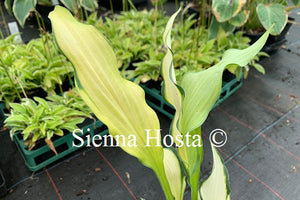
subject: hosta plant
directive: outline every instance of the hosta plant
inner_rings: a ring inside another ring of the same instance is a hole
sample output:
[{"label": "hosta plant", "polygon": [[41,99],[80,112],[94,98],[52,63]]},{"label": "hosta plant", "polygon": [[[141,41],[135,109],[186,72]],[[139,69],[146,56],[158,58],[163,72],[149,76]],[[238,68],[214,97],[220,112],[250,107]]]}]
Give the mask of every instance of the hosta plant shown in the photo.
[{"label": "hosta plant", "polygon": [[[35,8],[36,8],[37,4],[41,5],[42,6],[52,6],[53,3],[52,0],[5,0],[5,6],[9,13],[14,15],[18,22],[23,28],[24,26],[27,18],[31,16],[33,12],[37,12]],[[83,15],[81,8],[83,8],[89,11],[94,11],[98,8],[98,4],[96,0],[62,0],[58,1],[60,2],[72,12],[78,16]]]},{"label": "hosta plant", "polygon": [[265,29],[269,29],[274,24],[270,34],[275,35],[280,34],[286,25],[288,20],[288,11],[292,10],[293,8],[300,7],[299,0],[294,0],[291,2],[295,5],[291,6],[290,7],[287,0],[253,0],[243,1],[235,0],[231,1],[221,0],[212,0],[212,7],[213,11],[216,21],[222,23],[228,20],[229,24],[238,27],[243,26],[243,29],[249,32],[256,33]]},{"label": "hosta plant", "polygon": [[[161,81],[160,70],[160,63],[164,56],[166,49],[163,40],[160,36],[164,31],[164,26],[170,18],[161,12],[155,12],[155,10],[143,11],[130,10],[122,13],[113,19],[108,18],[102,19],[97,19],[96,14],[92,15],[88,18],[87,23],[94,25],[107,37],[116,53],[118,65],[121,69],[122,75],[128,79],[135,79],[135,82],[146,82],[150,80]],[[176,23],[174,29],[172,30],[174,37],[173,52],[174,50],[174,67],[177,80],[180,81],[184,73],[190,71],[196,72],[204,70],[219,62],[225,50],[232,48],[242,49],[247,47],[250,40],[242,35],[242,32],[232,33],[228,33],[221,31],[217,34],[216,38],[209,39],[208,30],[203,26],[195,26],[196,20],[191,16]]]},{"label": "hosta plant", "polygon": [[90,108],[89,108],[80,96],[76,88],[75,88],[65,92],[61,95],[53,95],[46,97],[46,99],[55,103],[59,105],[60,104],[72,109],[81,111],[82,112],[87,114],[87,117],[91,112]]},{"label": "hosta plant", "polygon": [[[77,22],[68,11],[61,7],[56,7],[54,11],[49,15],[57,43],[61,49],[73,64],[76,72],[76,84],[82,97],[95,114],[108,128],[110,133],[113,137],[124,136],[120,147],[129,154],[139,159],[144,165],[153,169],[159,179],[167,200],[183,200],[186,183],[191,187],[191,200],[226,200],[230,199],[230,191],[228,183],[228,173],[216,148],[212,146],[213,160],[214,164],[211,175],[200,186],[199,181],[201,164],[203,156],[203,151],[201,139],[195,147],[190,142],[173,144],[178,148],[164,148],[160,142],[160,125],[156,113],[146,104],[144,91],[136,84],[123,78],[120,74],[115,54],[107,41],[99,31],[92,26]],[[177,85],[173,66],[173,57],[171,49],[171,34],[172,24],[179,11],[172,16],[168,22],[163,36],[164,44],[167,48],[165,57],[162,62],[162,75],[164,79],[164,96],[168,102],[172,104],[176,111],[171,127],[172,136],[181,139],[188,137],[201,138],[201,126],[220,94],[221,88],[223,71],[229,66],[238,68],[247,64],[260,50],[268,36],[267,32],[258,42],[243,50],[232,49],[225,52],[221,61],[213,67],[203,71],[186,73],[183,77],[180,85]],[[149,133],[158,139],[148,140]],[[126,138],[135,138],[127,143]]]},{"label": "hosta plant", "polygon": [[[11,113],[5,121],[5,126],[11,127],[10,134],[11,138],[20,131],[23,136],[23,139],[29,150],[35,147],[38,140],[44,139],[50,148],[56,153],[56,152],[51,139],[54,135],[63,136],[66,130],[67,131],[71,132],[78,128],[77,125],[83,122],[86,117],[91,118],[90,111],[81,98],[80,99],[74,90],[69,92],[65,92],[62,96],[57,96],[59,95],[49,97],[50,101],[38,97],[34,97],[34,100],[24,98],[21,103],[10,103]],[[76,96],[76,101],[72,98]]]},{"label": "hosta plant", "polygon": [[0,50],[1,54],[0,61],[0,101],[4,101],[8,105],[9,102],[14,102],[19,100],[25,96],[24,92],[29,96],[37,90],[40,89],[44,90],[47,94],[52,95],[58,92],[62,92],[61,85],[73,77],[73,69],[71,65],[61,53],[60,53],[49,35],[42,35],[41,38],[32,40],[27,44],[20,44],[13,42],[14,35],[12,35],[3,40],[0,40]]}]

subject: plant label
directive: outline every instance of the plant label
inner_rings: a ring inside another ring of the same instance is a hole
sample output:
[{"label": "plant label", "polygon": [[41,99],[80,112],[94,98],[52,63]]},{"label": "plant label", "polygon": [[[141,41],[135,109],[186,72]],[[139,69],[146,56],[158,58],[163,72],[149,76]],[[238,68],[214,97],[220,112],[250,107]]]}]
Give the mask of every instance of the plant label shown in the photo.
[{"label": "plant label", "polygon": [[13,34],[19,34],[15,36],[14,41],[20,43],[22,42],[22,40],[18,26],[16,22],[15,21],[13,22],[8,23],[8,27],[10,32],[13,36]]},{"label": "plant label", "polygon": [[52,3],[54,6],[59,4],[58,0],[52,0]]}]

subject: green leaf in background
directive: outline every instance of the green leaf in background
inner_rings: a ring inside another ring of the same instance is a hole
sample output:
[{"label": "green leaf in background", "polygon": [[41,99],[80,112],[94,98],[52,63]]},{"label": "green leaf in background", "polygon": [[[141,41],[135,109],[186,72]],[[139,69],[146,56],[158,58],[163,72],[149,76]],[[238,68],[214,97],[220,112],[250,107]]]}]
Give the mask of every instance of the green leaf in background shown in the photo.
[{"label": "green leaf in background", "polygon": [[246,1],[238,0],[213,0],[212,6],[213,12],[218,22],[224,22],[230,19],[239,13],[245,2]]},{"label": "green leaf in background", "polygon": [[228,172],[221,157],[218,152],[214,146],[211,146],[212,150],[213,158],[213,166],[211,174],[201,185],[200,189],[200,193],[203,200],[229,200],[230,198],[230,194],[229,181],[229,177]]},{"label": "green leaf in background", "polygon": [[[136,157],[145,165],[153,169],[159,179],[167,199],[172,200],[173,196],[167,180],[163,165],[163,148],[157,145],[157,141],[160,145],[160,135],[155,132],[160,129],[159,121],[155,113],[146,103],[143,89],[134,83],[122,78],[118,70],[117,61],[114,52],[100,32],[95,27],[79,23],[64,7],[56,6],[53,12],[49,14],[52,24],[54,34],[59,47],[73,64],[75,69],[76,82],[81,96],[100,121],[107,125],[110,135],[115,136],[120,135],[125,136],[125,140],[119,139],[120,147],[128,153]],[[145,129],[151,130],[149,134],[157,136],[157,140],[153,140],[147,141],[147,135]],[[134,135],[134,142],[129,143],[126,138]]]},{"label": "green leaf in background", "polygon": [[7,10],[9,14],[12,14],[12,4],[13,4],[12,0],[5,0],[4,5]]},{"label": "green leaf in background", "polygon": [[185,179],[185,177],[183,171],[182,171],[180,163],[175,153],[175,150],[164,148],[164,165],[165,171],[169,184],[171,188],[172,193],[174,196],[175,200],[182,200],[183,198],[184,193],[186,184]]},{"label": "green leaf in background", "polygon": [[63,5],[71,11],[71,12],[76,13],[77,10],[79,5],[76,5],[76,4],[75,0],[60,0],[60,3],[61,1]]},{"label": "green leaf in background", "polygon": [[244,10],[240,12],[235,16],[229,20],[229,23],[235,26],[235,27],[239,27],[243,25],[247,22],[249,16],[249,12],[245,10]]},{"label": "green leaf in background", "polygon": [[23,28],[26,20],[29,16],[31,11],[35,10],[35,7],[37,3],[37,0],[15,0],[13,4],[13,13],[14,13],[17,20]]},{"label": "green leaf in background", "polygon": [[38,0],[38,2],[36,2],[40,5],[45,6],[52,6],[53,4],[51,0]]},{"label": "green leaf in background", "polygon": [[265,29],[269,29],[274,23],[274,26],[271,31],[270,34],[275,35],[277,35],[281,33],[281,32],[284,28],[287,22],[288,16],[283,6],[279,4],[270,4],[266,5],[262,4],[259,4],[256,9],[258,17],[261,23]]},{"label": "green leaf in background", "polygon": [[217,21],[215,16],[213,16],[211,22],[211,23],[208,30],[209,31],[208,34],[208,39],[212,39],[216,38],[220,31],[224,31],[228,33],[229,32],[233,32],[235,28],[231,23],[227,22],[225,22],[221,23]]},{"label": "green leaf in background", "polygon": [[86,10],[91,11],[91,12],[96,10],[98,8],[98,4],[96,0],[80,0],[80,5],[86,9]]},{"label": "green leaf in background", "polygon": [[300,0],[292,0],[292,1],[294,5],[298,5],[300,1]]}]

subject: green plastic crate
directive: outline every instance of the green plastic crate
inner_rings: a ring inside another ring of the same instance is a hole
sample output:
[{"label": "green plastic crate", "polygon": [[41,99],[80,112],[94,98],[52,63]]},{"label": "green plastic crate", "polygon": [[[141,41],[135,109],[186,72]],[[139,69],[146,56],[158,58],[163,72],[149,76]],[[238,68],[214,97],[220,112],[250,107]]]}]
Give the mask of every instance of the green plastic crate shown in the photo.
[{"label": "green plastic crate", "polygon": [[[172,105],[165,101],[161,94],[161,90],[159,89],[154,85],[147,83],[145,84],[141,84],[141,87],[145,90],[146,100],[149,105],[156,110],[168,117],[172,119],[175,113],[175,111]],[[223,81],[222,84],[222,88],[220,96],[213,108],[213,109],[223,102],[226,99],[242,86],[243,82],[243,75],[241,75],[241,79],[238,81],[236,77],[232,75],[229,81]]]},{"label": "green plastic crate", "polygon": [[86,137],[85,136],[89,134],[92,138],[95,135],[100,135],[102,136],[108,134],[108,129],[101,121],[97,120],[95,122],[87,123],[89,124],[79,128],[83,130],[83,136],[79,135],[84,139],[84,145],[81,147],[73,147],[72,143],[76,140],[71,133],[66,134],[62,137],[57,137],[57,139],[54,138],[52,141],[55,148],[58,154],[56,156],[54,153],[46,144],[45,142],[42,142],[42,145],[38,147],[34,147],[33,149],[29,151],[26,145],[24,145],[23,135],[20,132],[14,135],[14,139],[15,143],[23,158],[28,168],[32,171],[36,171],[54,162],[75,151],[87,145]]}]

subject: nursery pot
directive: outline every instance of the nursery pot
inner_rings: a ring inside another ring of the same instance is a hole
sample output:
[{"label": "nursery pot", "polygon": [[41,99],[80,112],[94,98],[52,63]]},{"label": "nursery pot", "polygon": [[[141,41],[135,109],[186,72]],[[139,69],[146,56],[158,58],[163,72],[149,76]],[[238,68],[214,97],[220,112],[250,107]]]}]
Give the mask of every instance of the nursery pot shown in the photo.
[{"label": "nursery pot", "polygon": [[[263,51],[270,54],[274,53],[280,48],[282,44],[286,42],[286,35],[292,25],[292,23],[290,22],[288,22],[283,30],[280,34],[275,36],[271,35],[268,38],[262,50]],[[264,33],[265,32],[261,32],[259,33],[244,33],[244,36],[246,36],[250,38],[251,40],[250,44],[252,44],[256,42]],[[295,21],[295,19],[290,17],[287,19],[290,21]]]},{"label": "nursery pot", "polygon": [[50,19],[48,17],[49,13],[54,10],[54,7],[56,6],[44,6],[37,4],[36,6],[36,10],[38,11],[41,16],[45,26],[46,30],[50,32],[52,31]]},{"label": "nursery pot", "polygon": [[0,168],[0,197],[2,197],[6,195],[7,191],[5,180],[2,172]]}]

